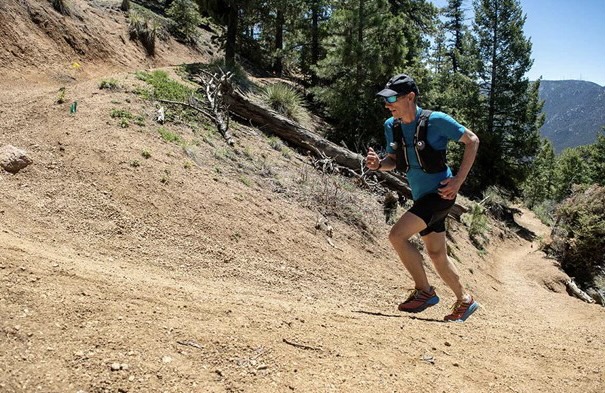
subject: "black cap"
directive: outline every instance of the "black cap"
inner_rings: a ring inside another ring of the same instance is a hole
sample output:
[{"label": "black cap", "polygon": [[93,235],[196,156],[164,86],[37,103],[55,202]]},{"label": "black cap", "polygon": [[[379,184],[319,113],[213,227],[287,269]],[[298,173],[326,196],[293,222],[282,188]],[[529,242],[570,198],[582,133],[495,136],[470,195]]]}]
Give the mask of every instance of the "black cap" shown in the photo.
[{"label": "black cap", "polygon": [[387,83],[384,89],[377,93],[377,96],[385,97],[389,97],[397,95],[404,95],[413,92],[417,95],[419,95],[419,91],[417,86],[415,82],[412,78],[405,74],[399,74],[392,77]]}]

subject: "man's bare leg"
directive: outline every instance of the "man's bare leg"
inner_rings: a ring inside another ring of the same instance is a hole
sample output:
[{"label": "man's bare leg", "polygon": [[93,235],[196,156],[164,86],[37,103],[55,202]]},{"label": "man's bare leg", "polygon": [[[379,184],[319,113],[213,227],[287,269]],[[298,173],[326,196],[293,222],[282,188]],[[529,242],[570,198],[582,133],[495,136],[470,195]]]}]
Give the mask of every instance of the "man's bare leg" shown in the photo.
[{"label": "man's bare leg", "polygon": [[428,291],[430,287],[422,262],[422,256],[415,246],[410,243],[409,239],[415,234],[426,228],[426,223],[420,218],[411,212],[406,212],[392,228],[389,235],[389,239],[394,248],[405,267],[412,277],[415,283],[415,288],[419,290]]},{"label": "man's bare leg", "polygon": [[456,296],[458,301],[467,301],[471,299],[466,293],[463,286],[460,281],[460,277],[457,269],[455,265],[447,255],[446,232],[442,232],[438,233],[432,232],[422,238],[426,246],[427,252],[433,263],[437,272],[443,280],[454,293]]}]

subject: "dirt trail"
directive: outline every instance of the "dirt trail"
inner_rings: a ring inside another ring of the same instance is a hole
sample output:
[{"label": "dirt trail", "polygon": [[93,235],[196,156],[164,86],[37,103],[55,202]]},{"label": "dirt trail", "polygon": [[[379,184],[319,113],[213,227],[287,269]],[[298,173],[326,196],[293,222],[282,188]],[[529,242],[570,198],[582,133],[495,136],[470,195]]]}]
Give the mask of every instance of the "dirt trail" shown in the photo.
[{"label": "dirt trail", "polygon": [[[334,248],[313,228],[317,214],[265,186],[249,186],[240,181],[243,154],[233,164],[215,156],[223,147],[219,138],[199,151],[198,164],[188,169],[182,164],[187,157],[180,146],[163,142],[152,124],[144,129],[121,129],[107,114],[116,105],[144,115],[150,108],[127,92],[99,92],[96,79],[71,84],[70,91],[83,103],[77,116],[68,117],[64,108],[53,104],[55,87],[6,90],[1,103],[2,144],[9,142],[32,151],[36,164],[17,175],[1,174],[0,185],[0,392],[402,392],[426,390],[438,392],[604,392],[605,380],[602,349],[605,345],[605,311],[548,289],[560,290],[561,274],[533,243],[511,236],[482,256],[471,246],[463,227],[452,222],[453,248],[466,284],[483,306],[466,324],[441,322],[453,298],[430,269],[430,274],[444,302],[412,318],[395,311],[410,281],[387,244],[388,225],[377,226],[374,241],[360,235],[356,229],[335,220]],[[265,146],[264,138],[238,134],[240,143],[279,168],[282,183],[306,165],[301,157],[287,158]],[[526,212],[519,221],[540,235],[548,231]],[[139,158],[142,147],[152,152],[150,161]],[[135,83],[131,75],[121,75],[120,82]],[[143,161],[140,166],[129,165],[135,158]],[[169,172],[170,182],[159,182]]]},{"label": "dirt trail", "polygon": [[[67,245],[54,247],[20,239],[5,229],[0,235],[3,251],[0,263],[3,284],[0,305],[4,318],[2,326],[1,385],[6,392],[49,391],[120,391],[279,392],[283,391],[398,392],[420,389],[448,392],[600,392],[603,388],[603,311],[560,294],[552,293],[525,276],[524,265],[549,262],[526,241],[508,241],[497,251],[496,264],[501,283],[493,294],[482,296],[483,309],[465,324],[448,324],[439,322],[446,309],[440,305],[413,319],[388,310],[388,305],[373,307],[345,299],[350,293],[330,299],[313,299],[292,293],[285,295],[237,280],[213,280],[126,261],[85,258]],[[110,371],[114,363],[127,365],[125,370]]]}]

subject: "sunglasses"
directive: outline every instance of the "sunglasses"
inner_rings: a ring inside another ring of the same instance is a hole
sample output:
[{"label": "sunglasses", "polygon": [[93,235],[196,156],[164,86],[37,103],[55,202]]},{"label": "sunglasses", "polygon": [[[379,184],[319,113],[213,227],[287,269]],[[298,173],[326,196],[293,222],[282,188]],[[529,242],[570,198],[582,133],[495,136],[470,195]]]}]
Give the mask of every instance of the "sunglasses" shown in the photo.
[{"label": "sunglasses", "polygon": [[399,96],[397,95],[393,96],[387,97],[383,97],[385,103],[392,104],[396,102]]}]

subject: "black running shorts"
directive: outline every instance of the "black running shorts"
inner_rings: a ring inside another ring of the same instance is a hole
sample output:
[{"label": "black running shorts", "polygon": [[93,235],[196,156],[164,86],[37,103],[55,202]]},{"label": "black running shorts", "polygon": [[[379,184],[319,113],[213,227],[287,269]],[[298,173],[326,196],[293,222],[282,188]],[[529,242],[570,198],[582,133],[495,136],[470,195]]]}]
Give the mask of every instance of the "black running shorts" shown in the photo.
[{"label": "black running shorts", "polygon": [[419,235],[424,236],[434,232],[438,233],[446,231],[445,223],[445,219],[455,203],[455,199],[450,200],[441,198],[440,194],[434,193],[426,195],[414,202],[413,206],[409,210],[409,211],[423,220],[428,227],[421,231]]}]

